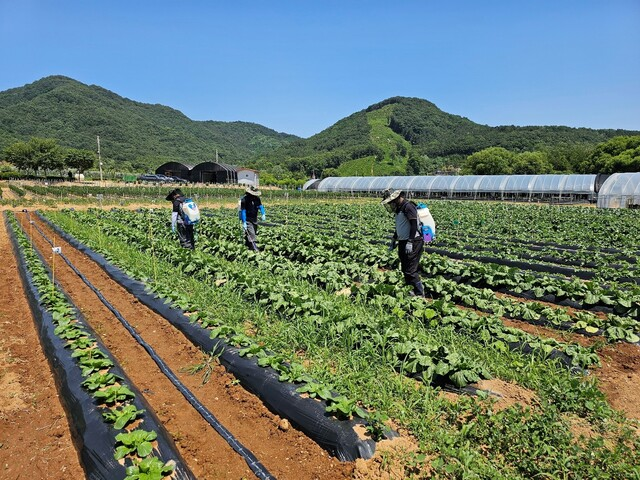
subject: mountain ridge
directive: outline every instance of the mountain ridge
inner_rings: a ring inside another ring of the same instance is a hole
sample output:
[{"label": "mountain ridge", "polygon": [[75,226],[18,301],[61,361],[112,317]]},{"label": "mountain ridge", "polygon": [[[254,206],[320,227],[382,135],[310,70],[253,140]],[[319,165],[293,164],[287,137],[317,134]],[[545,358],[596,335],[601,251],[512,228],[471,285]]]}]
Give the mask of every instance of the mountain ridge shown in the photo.
[{"label": "mountain ridge", "polygon": [[255,123],[247,122],[196,121],[190,119],[180,111],[164,105],[138,102],[124,97],[97,85],[88,85],[64,76],[49,76],[27,85],[0,92],[0,149],[15,141],[26,140],[31,136],[54,138],[67,147],[95,150],[96,136],[100,135],[104,161],[120,168],[128,166],[135,170],[147,170],[167,161],[194,163],[215,158],[216,152],[221,161],[237,164],[246,163],[257,155],[299,137],[276,131]]},{"label": "mountain ridge", "polygon": [[151,170],[167,160],[193,164],[219,157],[222,162],[247,166],[282,176],[287,175],[302,178],[312,175],[389,175],[430,173],[443,169],[459,167],[470,154],[492,147],[498,147],[517,152],[551,149],[577,149],[579,155],[584,155],[584,151],[615,136],[640,134],[632,130],[555,126],[489,126],[476,123],[466,117],[447,113],[426,99],[397,96],[380,101],[341,119],[307,139],[279,132],[255,123],[238,121],[192,120],[179,110],[160,104],[142,103],[119,95],[98,85],[88,85],[63,75],[53,75],[29,84],[0,92],[0,150],[14,142],[27,140],[32,136],[54,138],[64,146],[95,151],[96,136],[100,134],[102,157],[107,166],[115,169],[140,171]]}]

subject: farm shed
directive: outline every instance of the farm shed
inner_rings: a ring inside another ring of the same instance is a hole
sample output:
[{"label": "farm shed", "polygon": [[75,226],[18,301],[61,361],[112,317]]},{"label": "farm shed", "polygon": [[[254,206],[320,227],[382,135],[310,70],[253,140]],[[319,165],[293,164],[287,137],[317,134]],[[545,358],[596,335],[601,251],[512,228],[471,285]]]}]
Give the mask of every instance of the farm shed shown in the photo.
[{"label": "farm shed", "polygon": [[237,170],[237,180],[238,184],[253,185],[257,186],[259,183],[259,176],[257,171],[252,169],[239,167]]},{"label": "farm shed", "polygon": [[597,206],[600,208],[640,208],[640,173],[615,173],[608,178],[601,187],[598,195]]},{"label": "farm shed", "polygon": [[595,185],[597,175],[581,175],[479,175],[457,176],[396,176],[374,177],[329,177],[322,180],[317,184],[317,189],[322,192],[358,192],[379,193],[386,189],[400,189],[421,196],[440,198],[521,200],[526,201],[537,199],[553,200],[565,202],[578,201],[595,201]]},{"label": "farm shed", "polygon": [[194,166],[190,165],[184,164],[177,162],[166,162],[158,167],[155,171],[155,174],[178,177],[189,180],[190,176],[190,172]]},{"label": "farm shed", "polygon": [[203,162],[193,167],[190,173],[190,178],[192,182],[203,183],[217,183],[221,184],[228,183],[238,183],[237,171],[237,167],[218,162]]}]

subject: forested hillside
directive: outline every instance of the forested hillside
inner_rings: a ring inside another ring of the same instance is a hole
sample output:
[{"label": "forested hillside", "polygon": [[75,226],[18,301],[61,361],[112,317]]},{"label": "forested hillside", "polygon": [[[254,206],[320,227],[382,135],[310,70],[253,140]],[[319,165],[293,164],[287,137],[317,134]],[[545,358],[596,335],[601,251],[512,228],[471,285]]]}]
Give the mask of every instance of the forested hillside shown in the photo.
[{"label": "forested hillside", "polygon": [[64,76],[50,76],[23,87],[0,92],[0,150],[17,141],[25,141],[32,137],[56,139],[62,146],[96,151],[96,136],[100,136],[102,160],[108,165],[123,170],[145,171],[170,160],[192,163],[214,159],[217,150],[221,161],[233,164],[241,164],[299,137],[274,131],[258,124],[243,122],[193,121],[177,110],[165,106],[140,103],[130,100],[98,86],[84,84]]},{"label": "forested hillside", "polygon": [[214,159],[217,151],[221,162],[255,167],[262,172],[264,181],[301,180],[309,176],[434,174],[443,172],[464,173],[527,173],[629,171],[639,163],[635,138],[640,132],[624,130],[599,130],[558,126],[504,126],[492,127],[478,124],[466,118],[444,112],[431,102],[417,98],[393,97],[350,115],[308,139],[277,132],[260,125],[244,122],[194,121],[173,108],[131,101],[101,87],[86,85],[66,77],[52,76],[22,87],[0,92],[0,151],[18,141],[26,141],[33,137],[54,139],[63,147],[96,151],[96,136],[100,136],[102,158],[108,168],[123,171],[149,171],[168,160],[192,164]]},{"label": "forested hillside", "polygon": [[428,101],[415,98],[393,97],[341,120],[331,127],[307,139],[297,140],[263,156],[255,165],[263,168],[273,164],[279,164],[294,172],[336,175],[430,174],[464,165],[469,155],[493,147],[500,147],[514,153],[538,151],[543,153],[551,171],[577,171],[584,167],[586,159],[597,145],[614,137],[636,135],[640,132],[624,130],[600,130],[559,126],[530,126],[526,127],[508,126],[491,127],[478,124],[466,118],[444,112]]}]

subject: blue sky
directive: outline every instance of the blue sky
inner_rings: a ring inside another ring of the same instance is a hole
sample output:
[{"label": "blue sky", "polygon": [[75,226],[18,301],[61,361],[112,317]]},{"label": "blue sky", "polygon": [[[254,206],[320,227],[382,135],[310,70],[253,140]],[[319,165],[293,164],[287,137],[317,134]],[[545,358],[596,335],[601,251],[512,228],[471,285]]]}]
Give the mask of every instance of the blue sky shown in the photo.
[{"label": "blue sky", "polygon": [[262,0],[132,1],[0,0],[0,90],[18,87],[50,75],[65,75],[85,83],[99,85],[132,100],[169,105],[195,120],[252,121],[280,131],[308,137],[328,127],[340,119],[391,96],[410,96],[430,100],[443,110],[488,125],[563,125],[575,127],[640,129],[640,0],[423,1],[294,1]]}]

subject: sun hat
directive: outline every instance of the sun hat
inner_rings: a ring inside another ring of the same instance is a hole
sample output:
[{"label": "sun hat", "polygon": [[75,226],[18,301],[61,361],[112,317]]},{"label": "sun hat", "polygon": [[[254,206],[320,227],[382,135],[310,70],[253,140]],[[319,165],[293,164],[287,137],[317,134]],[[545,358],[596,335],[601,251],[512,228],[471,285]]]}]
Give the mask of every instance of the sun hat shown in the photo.
[{"label": "sun hat", "polygon": [[383,192],[383,199],[381,202],[382,205],[385,205],[391,202],[397,198],[402,195],[402,190],[396,190],[392,192],[388,189]]},{"label": "sun hat", "polygon": [[184,196],[183,192],[178,188],[176,188],[169,192],[169,193],[166,198],[167,201],[173,201],[174,194],[175,195]]},{"label": "sun hat", "polygon": [[256,187],[252,185],[250,186],[248,186],[245,190],[246,193],[256,196],[260,196],[261,195],[261,191]]}]

